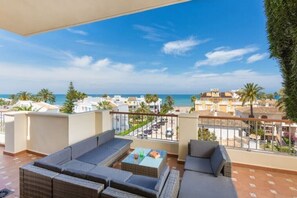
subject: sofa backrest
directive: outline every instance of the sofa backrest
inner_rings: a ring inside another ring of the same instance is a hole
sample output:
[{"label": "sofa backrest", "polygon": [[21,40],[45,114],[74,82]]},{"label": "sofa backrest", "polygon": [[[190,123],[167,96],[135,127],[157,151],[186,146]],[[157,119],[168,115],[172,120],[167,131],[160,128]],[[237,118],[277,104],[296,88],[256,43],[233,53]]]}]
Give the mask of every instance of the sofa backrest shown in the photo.
[{"label": "sofa backrest", "polygon": [[216,175],[216,177],[220,175],[220,173],[222,170],[226,162],[226,158],[225,154],[221,151],[221,147],[219,146],[217,146],[214,151],[210,158],[211,167],[213,171],[214,175],[215,177]]},{"label": "sofa backrest", "polygon": [[144,197],[157,198],[158,198],[158,192],[144,187],[138,185],[125,182],[116,180],[111,180],[110,183],[110,187],[114,188],[128,192],[139,195]]},{"label": "sofa backrest", "polygon": [[62,165],[71,160],[71,148],[69,147],[67,147],[64,149],[49,155],[34,162],[34,165],[51,170],[57,172],[61,172],[62,170],[61,164]]},{"label": "sofa backrest", "polygon": [[115,131],[114,130],[110,130],[105,132],[104,132],[98,135],[98,146],[99,146],[113,139],[115,135]]},{"label": "sofa backrest", "polygon": [[97,136],[93,136],[93,137],[88,138],[84,140],[69,146],[71,149],[72,154],[71,152],[72,159],[75,159],[84,154],[92,150],[97,147],[98,142],[98,138]]},{"label": "sofa backrest", "polygon": [[220,143],[216,141],[212,141],[194,140],[190,140],[189,147],[189,155],[194,156],[192,157],[210,158],[215,149],[219,144]]},{"label": "sofa backrest", "polygon": [[170,170],[169,166],[168,167],[167,164],[160,175],[159,180],[156,185],[155,188],[156,191],[160,194],[162,190],[167,179],[170,172]]}]

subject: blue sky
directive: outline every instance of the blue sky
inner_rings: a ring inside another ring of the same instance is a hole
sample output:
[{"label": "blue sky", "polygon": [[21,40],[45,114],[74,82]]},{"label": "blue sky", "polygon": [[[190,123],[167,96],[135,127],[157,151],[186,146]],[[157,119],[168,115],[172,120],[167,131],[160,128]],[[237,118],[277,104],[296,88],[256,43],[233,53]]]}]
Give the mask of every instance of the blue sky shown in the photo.
[{"label": "blue sky", "polygon": [[198,93],[213,88],[224,90],[238,89],[248,82],[254,82],[264,87],[267,92],[277,91],[281,86],[282,81],[277,61],[269,59],[268,43],[265,28],[265,16],[263,2],[258,0],[194,0],[189,2],[98,22],[27,37],[23,37],[0,29],[0,93],[13,93],[24,90],[34,93],[43,88],[48,88],[56,93],[66,93],[69,82],[73,81],[76,88],[87,93]]}]

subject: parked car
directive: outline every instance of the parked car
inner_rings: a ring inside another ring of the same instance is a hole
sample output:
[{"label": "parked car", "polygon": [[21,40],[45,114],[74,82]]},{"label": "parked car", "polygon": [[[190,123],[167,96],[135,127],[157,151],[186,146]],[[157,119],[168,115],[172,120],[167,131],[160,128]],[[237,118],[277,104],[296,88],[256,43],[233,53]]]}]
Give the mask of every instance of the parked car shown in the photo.
[{"label": "parked car", "polygon": [[167,128],[165,135],[166,138],[171,138],[172,137],[174,133],[172,129],[171,128]]}]

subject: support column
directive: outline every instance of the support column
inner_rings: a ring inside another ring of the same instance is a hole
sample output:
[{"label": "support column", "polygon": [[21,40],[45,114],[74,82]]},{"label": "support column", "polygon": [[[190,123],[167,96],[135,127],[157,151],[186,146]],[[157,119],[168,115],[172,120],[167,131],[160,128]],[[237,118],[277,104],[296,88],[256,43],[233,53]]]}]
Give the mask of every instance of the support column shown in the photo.
[{"label": "support column", "polygon": [[179,117],[179,142],[178,157],[178,161],[185,161],[185,159],[188,153],[188,144],[191,138],[192,139],[197,139],[198,137],[198,117],[199,117],[197,113],[193,113],[191,114],[180,114]]},{"label": "support column", "polygon": [[109,110],[100,110],[96,111],[96,116],[95,120],[96,120],[95,124],[96,134],[98,134],[108,130],[111,130],[112,128],[112,115],[111,115]]}]

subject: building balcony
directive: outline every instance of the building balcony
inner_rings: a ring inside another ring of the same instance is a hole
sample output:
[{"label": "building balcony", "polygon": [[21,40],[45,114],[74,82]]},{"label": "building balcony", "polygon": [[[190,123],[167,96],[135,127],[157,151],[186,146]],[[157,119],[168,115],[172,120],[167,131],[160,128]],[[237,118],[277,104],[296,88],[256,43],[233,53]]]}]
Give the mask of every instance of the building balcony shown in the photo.
[{"label": "building balcony", "polygon": [[[190,139],[201,139],[214,140],[225,146],[232,162],[232,180],[239,197],[292,197],[297,196],[297,164],[295,138],[296,128],[289,120],[246,119],[230,117],[199,116],[194,114],[168,115],[127,113],[123,112],[95,111],[71,115],[40,113],[20,113],[5,116],[5,145],[0,147],[0,189],[6,188],[15,191],[8,197],[19,197],[19,167],[46,155],[52,153],[81,140],[110,129],[115,129],[119,137],[133,140],[131,151],[137,147],[166,150],[168,154],[167,163],[171,168],[180,170],[182,178],[183,176],[184,162],[187,151],[187,145]],[[112,166],[121,169],[121,159]]]}]

